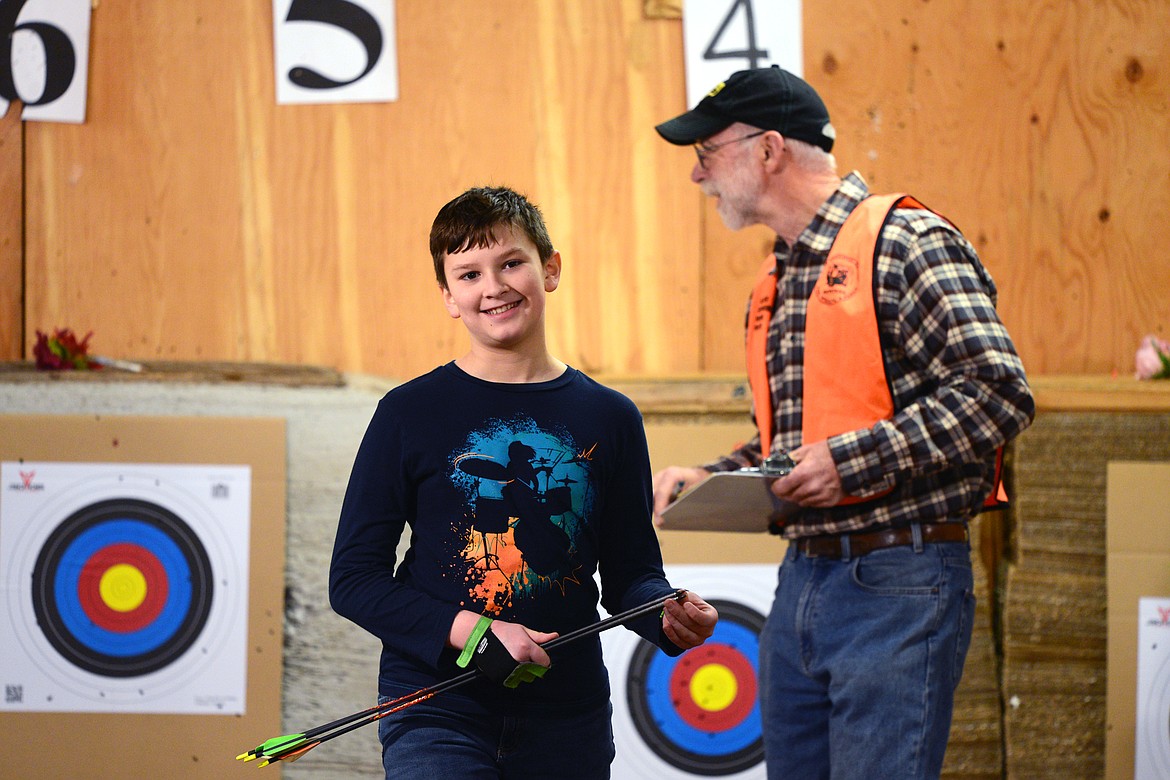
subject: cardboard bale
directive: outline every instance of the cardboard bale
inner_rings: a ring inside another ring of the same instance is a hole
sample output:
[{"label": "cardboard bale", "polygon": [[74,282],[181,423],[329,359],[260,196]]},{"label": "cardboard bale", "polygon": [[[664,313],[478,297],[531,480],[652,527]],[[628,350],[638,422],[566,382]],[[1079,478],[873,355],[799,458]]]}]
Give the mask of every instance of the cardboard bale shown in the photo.
[{"label": "cardboard bale", "polygon": [[976,610],[971,642],[963,672],[963,676],[955,695],[955,704],[949,741],[942,776],[951,780],[1001,777],[1003,762],[1002,745],[1001,702],[998,673],[998,661],[995,643],[993,593],[988,572],[982,563],[978,543],[982,536],[981,530],[982,516],[972,523],[974,591],[976,598]]},{"label": "cardboard bale", "polygon": [[1104,708],[1104,696],[1092,696],[1049,694],[1014,696],[1009,698],[1005,720],[1007,777],[1020,779],[1047,778],[1066,780],[1070,778],[1098,778],[1102,776],[1105,734],[1096,711]]},{"label": "cardboard bale", "polygon": [[1104,771],[1107,610],[1105,564],[1107,463],[1118,460],[1164,460],[1170,458],[1170,412],[1078,412],[1043,413],[1015,443],[1013,457],[1014,494],[1018,496],[1010,518],[1009,565],[1003,582],[1003,670],[1005,762],[1008,778],[1038,778],[1101,777]]}]

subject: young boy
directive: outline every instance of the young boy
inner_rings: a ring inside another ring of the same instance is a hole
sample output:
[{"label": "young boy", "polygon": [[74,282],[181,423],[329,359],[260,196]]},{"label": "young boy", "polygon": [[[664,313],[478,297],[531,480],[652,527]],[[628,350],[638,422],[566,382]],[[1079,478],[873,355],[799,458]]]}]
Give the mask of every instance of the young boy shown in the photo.
[{"label": "young boy", "polygon": [[[458,663],[491,644],[506,668],[378,721],[387,778],[607,778],[614,754],[608,683],[597,636],[583,638],[546,654],[540,644],[598,620],[595,571],[601,571],[601,603],[612,615],[661,597],[664,611],[628,626],[672,656],[701,643],[713,633],[717,611],[693,592],[679,603],[663,574],[660,552],[652,525],[649,457],[640,415],[631,401],[554,358],[546,347],[544,313],[547,294],[558,287],[561,264],[537,207],[507,188],[475,188],[444,205],[431,227],[430,248],[445,309],[471,334],[467,354],[391,391],[381,400],[358,451],[340,517],[330,574],[330,599],[334,610],[382,639],[378,701],[401,696],[461,673]],[[397,544],[406,525],[411,528],[410,547],[395,572]],[[497,681],[516,669],[530,684]]]}]

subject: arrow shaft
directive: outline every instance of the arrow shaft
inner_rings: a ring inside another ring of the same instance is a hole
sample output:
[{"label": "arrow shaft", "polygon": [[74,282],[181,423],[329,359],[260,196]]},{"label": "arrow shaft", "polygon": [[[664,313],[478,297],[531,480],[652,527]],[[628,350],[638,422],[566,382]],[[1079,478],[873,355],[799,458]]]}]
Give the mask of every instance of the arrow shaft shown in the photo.
[{"label": "arrow shaft", "polygon": [[[374,722],[392,713],[419,703],[440,693],[455,689],[479,677],[483,674],[476,668],[449,679],[308,730],[299,736],[299,740],[285,747],[269,751],[263,745],[256,752],[257,757],[261,756],[267,759],[261,766],[280,760],[294,761],[322,743]],[[613,627],[661,610],[662,603],[669,598],[682,601],[687,591],[679,589],[668,596],[660,597],[639,606],[555,638],[542,645],[548,651],[588,636],[595,635]]]}]

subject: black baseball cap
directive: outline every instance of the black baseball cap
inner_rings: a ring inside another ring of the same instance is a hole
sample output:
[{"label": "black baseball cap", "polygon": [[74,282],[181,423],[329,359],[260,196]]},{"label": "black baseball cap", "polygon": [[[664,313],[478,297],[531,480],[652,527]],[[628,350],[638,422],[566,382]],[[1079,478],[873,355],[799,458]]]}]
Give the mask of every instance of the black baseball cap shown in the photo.
[{"label": "black baseball cap", "polygon": [[767,68],[737,71],[714,88],[692,110],[656,126],[658,133],[668,142],[678,145],[689,145],[715,134],[734,123],[739,122],[810,143],[830,153],[835,139],[835,133],[826,106],[815,90],[804,80],[776,65]]}]

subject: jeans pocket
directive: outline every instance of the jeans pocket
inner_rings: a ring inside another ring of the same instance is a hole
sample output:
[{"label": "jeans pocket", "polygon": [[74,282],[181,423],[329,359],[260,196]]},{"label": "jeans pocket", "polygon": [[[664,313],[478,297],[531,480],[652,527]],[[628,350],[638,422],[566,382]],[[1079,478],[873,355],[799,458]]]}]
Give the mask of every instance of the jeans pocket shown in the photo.
[{"label": "jeans pocket", "polygon": [[[954,684],[956,688],[960,682],[966,659],[973,635],[976,607],[976,599],[973,583],[973,574],[968,563],[965,571],[959,570],[954,572],[957,580],[963,582],[962,593],[958,607],[959,612],[958,621],[958,633],[956,639],[953,672]],[[954,568],[960,569],[959,565]]]},{"label": "jeans pocket", "polygon": [[938,592],[943,574],[943,564],[938,556],[929,551],[916,553],[908,546],[878,550],[852,561],[852,578],[855,585],[871,594],[880,595],[920,595],[927,596]]}]

